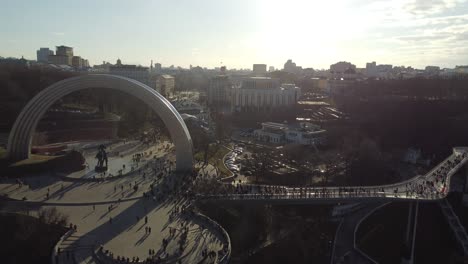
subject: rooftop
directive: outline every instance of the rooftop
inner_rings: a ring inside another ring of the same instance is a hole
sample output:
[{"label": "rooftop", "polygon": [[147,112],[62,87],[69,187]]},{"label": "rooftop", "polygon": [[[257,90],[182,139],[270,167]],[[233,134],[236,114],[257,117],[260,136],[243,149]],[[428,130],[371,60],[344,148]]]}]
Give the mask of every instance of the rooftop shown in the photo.
[{"label": "rooftop", "polygon": [[270,77],[251,77],[248,79],[255,79],[270,80],[274,80]]}]

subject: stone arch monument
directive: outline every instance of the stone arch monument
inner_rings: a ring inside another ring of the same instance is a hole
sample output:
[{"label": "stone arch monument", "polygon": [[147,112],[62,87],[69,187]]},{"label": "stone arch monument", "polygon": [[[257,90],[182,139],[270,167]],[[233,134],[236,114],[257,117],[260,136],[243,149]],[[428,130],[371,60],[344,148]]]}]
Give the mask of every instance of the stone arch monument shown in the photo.
[{"label": "stone arch monument", "polygon": [[23,109],[17,118],[9,135],[7,151],[8,151],[8,157],[13,160],[29,159],[33,134],[39,121],[51,105],[59,99],[66,95],[76,91],[91,88],[103,88],[119,90],[135,97],[139,99],[146,104],[159,115],[168,129],[176,149],[176,171],[181,172],[191,171],[193,165],[192,146],[192,141],[185,123],[180,115],[171,103],[165,98],[153,89],[146,85],[135,80],[119,76],[104,74],[90,74],[66,79],[56,83],[39,92],[35,97],[31,99]]}]

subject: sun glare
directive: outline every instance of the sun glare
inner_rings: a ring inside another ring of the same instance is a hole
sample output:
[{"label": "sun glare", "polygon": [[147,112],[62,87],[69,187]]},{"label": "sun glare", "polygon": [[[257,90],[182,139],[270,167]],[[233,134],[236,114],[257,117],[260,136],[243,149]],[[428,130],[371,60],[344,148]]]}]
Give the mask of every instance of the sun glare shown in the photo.
[{"label": "sun glare", "polygon": [[260,12],[260,27],[257,42],[263,43],[258,51],[261,57],[277,57],[282,61],[287,57],[313,57],[316,59],[323,57],[334,57],[336,51],[341,39],[347,38],[348,32],[346,31],[347,17],[340,6],[329,2],[320,1],[295,0],[284,2],[265,2],[259,6]]}]

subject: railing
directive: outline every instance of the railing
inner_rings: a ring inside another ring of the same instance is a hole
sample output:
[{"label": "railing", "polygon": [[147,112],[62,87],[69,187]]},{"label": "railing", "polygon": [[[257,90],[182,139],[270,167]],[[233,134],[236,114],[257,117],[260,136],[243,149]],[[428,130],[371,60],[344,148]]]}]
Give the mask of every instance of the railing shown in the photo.
[{"label": "railing", "polygon": [[74,231],[73,229],[69,229],[64,235],[62,235],[52,250],[51,257],[51,264],[57,264],[56,262],[56,258],[58,258],[59,254],[59,248],[62,243],[69,237],[74,233]]},{"label": "railing", "polygon": [[207,223],[212,226],[217,233],[221,236],[224,241],[223,246],[220,252],[225,254],[219,255],[218,253],[218,261],[215,263],[229,263],[229,261],[231,254],[231,244],[229,235],[225,229],[215,221],[210,218],[209,217],[199,213],[194,212],[192,216],[194,216],[202,221]]},{"label": "railing", "polygon": [[[226,230],[220,225],[215,221],[208,217],[202,214],[194,212],[191,212],[190,216],[194,217],[199,220],[212,227],[217,234],[221,237],[223,247],[218,253],[218,258],[216,263],[220,263],[225,264],[229,263],[229,261],[231,254],[231,245],[230,238]],[[111,264],[126,263],[125,261],[119,262],[108,250],[104,250],[101,246],[94,251],[94,255],[98,262],[102,264]],[[183,258],[187,255],[183,255],[178,257],[175,259],[164,259],[156,263],[174,263],[178,260]],[[139,262],[130,262],[133,263],[146,263],[146,259],[140,259]]]},{"label": "railing", "polygon": [[[455,173],[468,161],[467,148],[454,148],[452,154],[429,171],[424,175],[419,175],[401,182],[391,184],[374,186],[357,186],[335,187],[291,187],[279,186],[257,185],[252,184],[246,185],[240,185],[244,188],[260,188],[276,190],[281,190],[276,193],[270,191],[253,193],[237,193],[203,194],[198,194],[199,199],[238,200],[286,200],[329,199],[333,200],[348,199],[360,199],[375,198],[415,200],[425,200],[430,201],[445,198],[448,193],[450,185],[451,176]],[[429,191],[421,194],[416,193],[413,189],[407,189],[408,185],[416,184],[421,185],[426,181],[433,180],[435,173],[441,168],[449,164],[449,161],[454,162],[458,158],[462,158],[455,164],[446,171],[445,179],[446,187],[443,192],[435,187]],[[228,184],[224,183],[224,185],[234,189],[233,184]]]}]

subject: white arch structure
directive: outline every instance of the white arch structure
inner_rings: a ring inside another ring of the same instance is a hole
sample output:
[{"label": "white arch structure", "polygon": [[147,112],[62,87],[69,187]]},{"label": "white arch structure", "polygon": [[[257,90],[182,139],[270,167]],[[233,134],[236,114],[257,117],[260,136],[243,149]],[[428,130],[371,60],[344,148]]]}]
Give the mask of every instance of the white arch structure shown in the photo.
[{"label": "white arch structure", "polygon": [[191,171],[193,165],[192,146],[192,141],[188,130],[185,123],[180,115],[171,103],[165,98],[153,89],[146,85],[135,80],[119,76],[104,74],[91,74],[65,79],[50,86],[40,92],[31,100],[27,104],[23,109],[17,118],[10,133],[8,143],[8,157],[13,160],[29,159],[32,141],[32,136],[40,119],[51,105],[58,100],[66,95],[76,91],[91,88],[104,88],[122,91],[139,99],[146,104],[159,115],[168,129],[176,149],[176,170],[179,172]]}]

